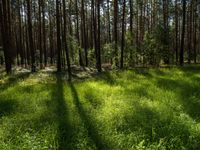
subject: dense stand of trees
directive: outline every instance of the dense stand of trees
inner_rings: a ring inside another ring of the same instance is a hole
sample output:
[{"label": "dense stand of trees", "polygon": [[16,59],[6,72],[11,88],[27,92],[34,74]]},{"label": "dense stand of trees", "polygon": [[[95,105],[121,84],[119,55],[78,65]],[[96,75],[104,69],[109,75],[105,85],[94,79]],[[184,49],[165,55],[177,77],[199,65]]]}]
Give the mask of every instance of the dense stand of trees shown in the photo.
[{"label": "dense stand of trees", "polygon": [[19,65],[23,67],[30,67],[33,72],[40,68],[41,69],[47,66],[56,64],[58,72],[67,69],[70,78],[71,72],[71,65],[78,65],[84,67],[96,67],[100,73],[102,69],[102,64],[109,64],[117,68],[140,66],[157,66],[161,64],[171,64],[198,63],[200,56],[200,2],[197,0],[67,0],[69,1],[61,0],[0,0],[0,57],[1,65],[5,65],[6,70],[9,74],[12,69],[12,65]]}]

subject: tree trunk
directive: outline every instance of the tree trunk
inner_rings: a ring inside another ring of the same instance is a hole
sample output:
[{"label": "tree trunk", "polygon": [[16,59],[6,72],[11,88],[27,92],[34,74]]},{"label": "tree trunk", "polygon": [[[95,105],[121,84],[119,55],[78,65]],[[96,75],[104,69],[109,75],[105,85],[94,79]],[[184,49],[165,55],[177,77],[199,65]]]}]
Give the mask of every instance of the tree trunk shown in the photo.
[{"label": "tree trunk", "polygon": [[194,27],[193,32],[194,32],[193,37],[193,43],[194,57],[194,62],[196,65],[197,61],[197,48],[196,50],[197,46],[196,47],[197,43],[196,45],[197,35],[197,17],[198,19],[197,10],[197,0],[193,0],[194,2],[194,7],[193,22],[193,29]]},{"label": "tree trunk", "polygon": [[107,7],[108,19],[107,17],[108,21],[108,40],[110,44],[111,42],[111,32],[110,19],[110,0],[107,0]]},{"label": "tree trunk", "polygon": [[118,35],[117,31],[118,25],[117,27],[118,23],[118,0],[114,0],[114,35],[115,49],[115,57],[114,55],[115,59],[115,64],[117,68],[118,66]]},{"label": "tree trunk", "polygon": [[12,69],[12,64],[11,66],[12,61],[11,50],[12,48],[11,43],[12,45],[11,37],[10,22],[9,18],[10,12],[8,9],[10,9],[9,3],[8,1],[10,0],[2,0],[2,3],[0,3],[0,20],[2,33],[3,47],[4,54],[5,60],[5,65],[6,71],[9,75],[11,73]]},{"label": "tree trunk", "polygon": [[42,26],[43,30],[43,45],[44,59],[44,64],[46,67],[47,63],[47,56],[46,41],[46,34],[45,19],[45,0],[41,0],[42,4],[42,18],[43,22]]},{"label": "tree trunk", "polygon": [[85,56],[85,65],[87,68],[88,64],[88,58],[87,54],[88,56],[87,47],[86,33],[85,18],[85,13],[84,4],[84,0],[81,0],[81,5],[82,19],[81,17],[82,21],[82,44],[84,48]]},{"label": "tree trunk", "polygon": [[[76,36],[78,44],[79,45],[80,45],[80,41],[79,30],[79,13],[78,4],[78,0],[76,0]],[[83,61],[81,51],[79,47],[78,51],[79,55],[79,65],[82,66],[83,66]]]},{"label": "tree trunk", "polygon": [[176,64],[178,64],[178,5],[177,7],[178,3],[177,5],[177,0],[175,0],[175,50]]},{"label": "tree trunk", "polygon": [[98,20],[98,38],[97,45],[98,43],[97,47],[98,47],[97,52],[97,56],[98,62],[97,60],[98,64],[97,62],[98,67],[97,65],[98,72],[101,72],[102,68],[101,70],[101,52],[100,41],[101,43],[100,36],[101,38],[100,33],[100,0],[98,0],[97,5],[97,11],[98,15],[97,13],[98,17],[97,16]]},{"label": "tree trunk", "polygon": [[61,72],[61,46],[60,31],[60,6],[59,8],[60,4],[60,0],[56,0],[56,19],[57,33],[57,72]]},{"label": "tree trunk", "polygon": [[125,18],[126,4],[126,0],[124,0],[123,3],[123,11],[122,26],[122,33],[121,48],[121,58],[120,63],[121,61],[120,66],[121,70],[122,69],[124,65],[123,59],[124,55],[124,37],[125,23]]},{"label": "tree trunk", "polygon": [[39,41],[39,45],[40,57],[40,69],[44,68],[43,67],[43,55],[42,40],[42,28],[41,13],[41,0],[38,0],[39,6],[38,5],[39,9],[39,39],[38,37]]},{"label": "tree trunk", "polygon": [[33,41],[32,26],[32,20],[31,7],[30,0],[27,0],[27,10],[28,24],[28,29],[29,43],[29,47],[31,55],[31,68],[32,72],[33,72],[37,71],[34,69],[36,69],[35,62],[35,51]]},{"label": "tree trunk", "polygon": [[181,43],[180,48],[180,65],[183,66],[184,62],[184,44],[185,30],[185,23],[186,9],[186,0],[182,0],[183,5],[182,3],[183,10],[182,15],[183,15],[182,28],[182,30]]},{"label": "tree trunk", "polygon": [[63,0],[63,14],[64,28],[63,26],[64,30],[63,43],[65,50],[66,54],[66,58],[68,70],[68,75],[70,81],[71,79],[71,70],[70,63],[69,52],[67,43],[66,38],[67,31],[66,20],[66,10],[65,5],[66,7],[65,2],[65,0]]},{"label": "tree trunk", "polygon": [[18,24],[19,30],[19,49],[21,62],[22,67],[24,64],[24,52],[22,44],[22,33],[21,18],[21,10],[20,12],[21,8],[21,5],[20,0],[18,0],[18,18],[19,26]]}]

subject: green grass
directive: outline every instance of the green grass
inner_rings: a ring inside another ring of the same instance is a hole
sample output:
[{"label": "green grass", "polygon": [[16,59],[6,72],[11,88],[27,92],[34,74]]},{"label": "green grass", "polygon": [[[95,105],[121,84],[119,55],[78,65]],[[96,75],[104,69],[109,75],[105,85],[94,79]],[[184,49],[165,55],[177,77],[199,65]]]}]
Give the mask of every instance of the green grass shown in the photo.
[{"label": "green grass", "polygon": [[67,82],[63,75],[58,75],[51,73],[44,73],[40,72],[35,74],[23,73],[13,76],[1,75],[0,84],[0,150],[9,149],[31,149],[35,150],[46,149],[68,149],[93,150],[97,149],[114,150],[128,150],[157,149],[161,150],[165,149],[176,150],[180,149],[197,150],[200,148],[200,66],[193,66],[191,67],[164,69],[140,69],[125,71],[121,71],[105,72],[88,79],[80,80],[77,79],[71,82]]}]

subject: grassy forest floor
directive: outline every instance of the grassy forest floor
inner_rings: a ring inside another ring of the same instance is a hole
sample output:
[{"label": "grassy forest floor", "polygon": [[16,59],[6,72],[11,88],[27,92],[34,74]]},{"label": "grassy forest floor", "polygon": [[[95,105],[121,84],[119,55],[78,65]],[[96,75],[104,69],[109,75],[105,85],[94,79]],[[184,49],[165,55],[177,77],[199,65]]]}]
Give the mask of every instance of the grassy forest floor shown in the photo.
[{"label": "grassy forest floor", "polygon": [[68,82],[63,74],[56,74],[50,71],[41,71],[33,74],[27,71],[8,76],[1,70],[0,77],[0,149],[32,149],[36,150],[43,149],[72,149],[89,150],[102,149],[106,150],[153,149],[165,149],[176,150],[181,149],[198,150],[200,147],[200,66],[193,66],[189,67],[164,69],[137,69],[125,71],[112,71],[94,75],[86,79],[75,78],[72,82]]}]

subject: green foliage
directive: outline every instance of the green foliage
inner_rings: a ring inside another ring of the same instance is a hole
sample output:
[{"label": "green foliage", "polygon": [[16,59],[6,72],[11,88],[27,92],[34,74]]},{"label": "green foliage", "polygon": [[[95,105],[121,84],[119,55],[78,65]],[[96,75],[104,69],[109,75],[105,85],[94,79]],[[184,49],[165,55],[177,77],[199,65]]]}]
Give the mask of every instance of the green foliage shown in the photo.
[{"label": "green foliage", "polygon": [[69,50],[69,54],[71,57],[70,56],[71,60],[71,63],[75,64],[79,64],[79,48],[81,51],[82,54],[82,50],[83,51],[78,43],[79,42],[75,39],[76,38],[72,36],[68,36],[67,41],[68,46]]},{"label": "green foliage", "polygon": [[105,61],[109,62],[113,57],[114,55],[114,44],[112,43],[106,43],[108,44],[104,44],[103,49],[103,54],[105,58]]},{"label": "green foliage", "polygon": [[145,55],[147,63],[151,65],[159,65],[161,58],[161,49],[162,49],[160,44],[159,43],[159,42],[155,35],[151,33],[146,33],[145,36],[144,43]]},{"label": "green foliage", "polygon": [[200,75],[200,66],[190,66],[192,67],[164,69],[138,69],[126,71],[121,71],[105,72],[85,81],[76,79],[71,82],[67,82],[64,76],[51,73],[40,72],[33,74],[28,73],[19,74],[12,76],[2,76],[0,82],[0,149],[4,150],[17,149],[71,149],[90,150],[100,149],[113,150],[147,149],[164,150],[191,149],[198,150],[200,146]]},{"label": "green foliage", "polygon": [[125,49],[124,54],[125,52],[124,57],[124,62],[126,66],[133,66],[135,65],[135,61],[137,60],[135,60],[137,52],[136,49],[136,45],[134,44],[135,42],[135,35],[133,33],[129,32],[127,32],[125,36]]},{"label": "green foliage", "polygon": [[144,51],[145,59],[146,63],[152,65],[158,65],[162,62],[166,63],[168,64],[172,55],[170,51],[169,42],[170,44],[170,36],[169,32],[166,32],[163,27],[162,25],[158,25],[153,31],[154,32],[146,32],[145,35],[143,47]]},{"label": "green foliage", "polygon": [[95,54],[95,50],[93,49],[88,49],[88,58],[90,66],[96,66],[96,59],[94,58],[96,58]]}]

